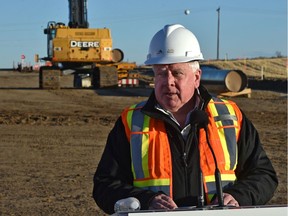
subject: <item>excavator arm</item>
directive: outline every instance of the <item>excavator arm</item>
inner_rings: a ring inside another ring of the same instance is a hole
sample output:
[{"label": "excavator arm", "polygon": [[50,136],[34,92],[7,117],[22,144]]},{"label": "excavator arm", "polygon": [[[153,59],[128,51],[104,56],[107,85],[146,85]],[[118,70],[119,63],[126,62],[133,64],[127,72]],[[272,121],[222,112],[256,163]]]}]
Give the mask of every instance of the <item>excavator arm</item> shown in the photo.
[{"label": "excavator arm", "polygon": [[71,28],[88,28],[89,26],[87,16],[87,0],[68,0],[69,4],[69,21],[68,26]]}]

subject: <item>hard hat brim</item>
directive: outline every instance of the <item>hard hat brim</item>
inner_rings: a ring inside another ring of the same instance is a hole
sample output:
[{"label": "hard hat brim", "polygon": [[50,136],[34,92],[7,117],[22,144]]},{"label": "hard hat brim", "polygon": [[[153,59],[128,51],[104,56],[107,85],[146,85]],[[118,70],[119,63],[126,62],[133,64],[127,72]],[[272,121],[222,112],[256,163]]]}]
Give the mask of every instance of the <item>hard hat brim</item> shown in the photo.
[{"label": "hard hat brim", "polygon": [[169,57],[170,56],[153,57],[149,59],[148,59],[143,63],[146,65],[164,64],[168,64],[181,63],[193,61],[204,60],[202,53],[201,55],[200,55],[196,57],[185,57],[187,56],[181,57],[177,57],[173,56]]}]

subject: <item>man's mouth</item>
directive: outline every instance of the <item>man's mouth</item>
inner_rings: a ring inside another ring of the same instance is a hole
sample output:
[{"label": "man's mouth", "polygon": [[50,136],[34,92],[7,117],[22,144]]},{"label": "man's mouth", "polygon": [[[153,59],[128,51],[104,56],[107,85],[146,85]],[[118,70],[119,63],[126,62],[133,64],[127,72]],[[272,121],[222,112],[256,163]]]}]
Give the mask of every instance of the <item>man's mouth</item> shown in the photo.
[{"label": "man's mouth", "polygon": [[176,92],[166,92],[165,95],[169,96],[173,96],[177,94]]}]

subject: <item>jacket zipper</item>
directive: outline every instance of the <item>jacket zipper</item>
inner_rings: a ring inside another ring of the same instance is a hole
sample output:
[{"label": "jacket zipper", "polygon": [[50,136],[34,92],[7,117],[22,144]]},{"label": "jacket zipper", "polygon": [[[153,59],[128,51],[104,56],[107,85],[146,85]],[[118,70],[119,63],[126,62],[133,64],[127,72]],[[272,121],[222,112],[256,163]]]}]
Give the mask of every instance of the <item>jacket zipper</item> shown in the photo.
[{"label": "jacket zipper", "polygon": [[[187,155],[189,151],[191,151],[192,146],[193,148],[193,141],[194,133],[191,133],[191,131],[190,132],[185,142],[183,139],[184,143],[183,148],[183,157],[182,155],[184,167],[185,179],[185,186],[186,196],[189,196],[189,187],[191,187],[190,178],[189,180],[188,166],[187,159],[188,161]],[[190,130],[195,130],[191,124],[191,128]]]},{"label": "jacket zipper", "polygon": [[186,169],[188,165],[187,162],[187,153],[184,151],[184,152],[182,157],[184,166]]},{"label": "jacket zipper", "polygon": [[183,160],[184,168],[185,184],[185,192],[187,197],[188,195],[188,175],[187,166],[188,168],[187,159],[187,154],[184,150],[182,158]]},{"label": "jacket zipper", "polygon": [[[187,145],[187,141],[184,140],[182,136],[180,131],[179,132],[178,139],[180,143],[181,149],[179,152],[181,156],[182,153],[182,155],[181,157],[184,169],[184,174],[185,178],[184,182],[186,194],[187,197],[189,194],[188,186],[189,187],[188,171],[187,166],[188,168],[187,157],[187,150],[186,152]],[[167,132],[171,138],[172,139],[174,138],[172,138],[174,134],[171,133],[170,130],[167,130]],[[179,130],[178,128],[174,127],[177,130]],[[170,123],[170,125],[174,125],[172,124]]]}]

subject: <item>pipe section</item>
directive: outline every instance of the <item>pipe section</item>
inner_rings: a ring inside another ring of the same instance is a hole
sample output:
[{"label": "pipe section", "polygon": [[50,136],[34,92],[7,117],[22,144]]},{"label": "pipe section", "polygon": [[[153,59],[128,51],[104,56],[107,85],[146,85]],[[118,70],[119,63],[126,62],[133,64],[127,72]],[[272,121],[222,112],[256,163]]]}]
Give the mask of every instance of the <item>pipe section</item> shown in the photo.
[{"label": "pipe section", "polygon": [[224,70],[209,66],[201,66],[202,74],[201,78],[201,82],[209,91],[217,93],[228,91],[233,92],[239,92],[243,90],[247,87],[248,81],[246,74],[245,74],[240,70]]}]

